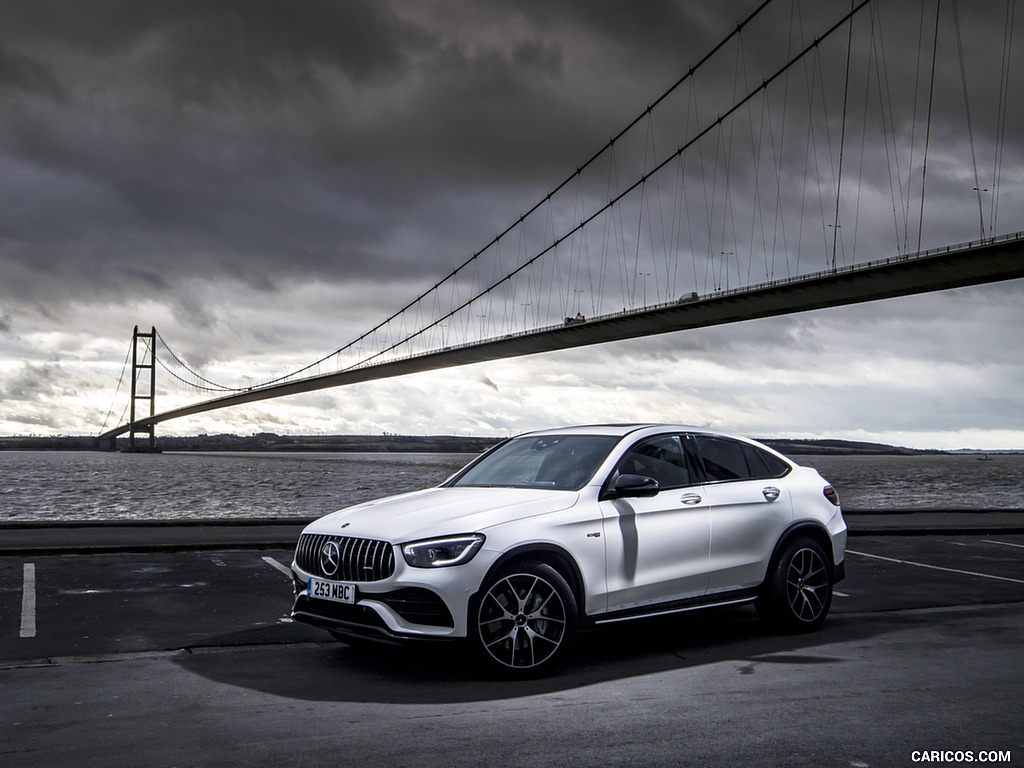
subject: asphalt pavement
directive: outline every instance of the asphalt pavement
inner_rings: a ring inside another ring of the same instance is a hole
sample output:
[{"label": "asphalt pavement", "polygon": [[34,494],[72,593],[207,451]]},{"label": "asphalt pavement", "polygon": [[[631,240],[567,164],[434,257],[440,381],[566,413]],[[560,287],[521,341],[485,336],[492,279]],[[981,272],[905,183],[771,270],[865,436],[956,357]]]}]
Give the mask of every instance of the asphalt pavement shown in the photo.
[{"label": "asphalt pavement", "polygon": [[[989,762],[1016,765],[1024,763],[1024,667],[1019,662],[1024,625],[1024,537],[1007,531],[965,534],[951,532],[911,535],[853,535],[847,546],[847,578],[838,585],[830,617],[820,632],[781,636],[768,631],[749,606],[623,624],[582,635],[565,665],[547,678],[514,682],[497,680],[472,663],[462,647],[368,651],[333,641],[327,633],[290,621],[292,530],[274,531],[272,526],[240,526],[248,535],[289,539],[282,548],[241,547],[233,526],[134,526],[145,544],[182,548],[177,551],[56,552],[0,555],[0,761],[21,768],[79,765],[95,768],[198,766],[448,766],[648,766],[860,768]],[[113,526],[85,526],[98,537],[86,543],[74,528],[48,540],[22,540],[22,546],[76,545],[142,547]],[[220,536],[234,545],[219,551],[209,548]],[[941,518],[930,523],[959,527],[963,521]],[[204,546],[184,547],[190,535]]]}]

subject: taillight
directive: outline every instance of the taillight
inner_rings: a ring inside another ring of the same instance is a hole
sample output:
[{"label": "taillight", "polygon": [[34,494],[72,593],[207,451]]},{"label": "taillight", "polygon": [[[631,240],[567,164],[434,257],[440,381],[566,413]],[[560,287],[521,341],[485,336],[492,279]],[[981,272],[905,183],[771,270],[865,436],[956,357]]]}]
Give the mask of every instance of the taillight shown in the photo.
[{"label": "taillight", "polygon": [[834,487],[830,485],[826,485],[823,489],[823,495],[834,505],[838,507],[840,504],[839,494]]}]

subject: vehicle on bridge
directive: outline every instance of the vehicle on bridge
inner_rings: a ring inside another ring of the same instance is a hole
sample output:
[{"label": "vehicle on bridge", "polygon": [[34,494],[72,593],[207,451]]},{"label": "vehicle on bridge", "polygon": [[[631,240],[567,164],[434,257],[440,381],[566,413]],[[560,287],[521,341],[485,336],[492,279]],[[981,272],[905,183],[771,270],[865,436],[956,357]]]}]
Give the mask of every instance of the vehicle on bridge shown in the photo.
[{"label": "vehicle on bridge", "polygon": [[292,566],[295,588],[294,619],[322,627],[346,643],[457,640],[468,641],[491,667],[513,676],[537,675],[553,668],[570,647],[577,631],[604,624],[714,606],[754,603],[762,616],[782,631],[800,632],[818,629],[829,612],[834,584],[843,578],[846,528],[836,490],[813,469],[801,466],[756,441],[701,428],[670,425],[605,425],[532,432],[508,440],[481,455],[438,487],[356,505],[325,516],[306,527],[298,541]]}]

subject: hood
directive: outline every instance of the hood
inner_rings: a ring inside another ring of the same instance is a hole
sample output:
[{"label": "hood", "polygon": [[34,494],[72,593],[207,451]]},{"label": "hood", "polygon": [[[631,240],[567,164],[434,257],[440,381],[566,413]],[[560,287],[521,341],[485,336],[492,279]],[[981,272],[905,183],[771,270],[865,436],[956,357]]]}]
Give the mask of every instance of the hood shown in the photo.
[{"label": "hood", "polygon": [[451,534],[482,532],[495,525],[569,508],[577,502],[579,493],[538,489],[452,487],[427,489],[364,503],[334,512],[310,524],[305,531],[325,534],[380,539],[398,543]]}]

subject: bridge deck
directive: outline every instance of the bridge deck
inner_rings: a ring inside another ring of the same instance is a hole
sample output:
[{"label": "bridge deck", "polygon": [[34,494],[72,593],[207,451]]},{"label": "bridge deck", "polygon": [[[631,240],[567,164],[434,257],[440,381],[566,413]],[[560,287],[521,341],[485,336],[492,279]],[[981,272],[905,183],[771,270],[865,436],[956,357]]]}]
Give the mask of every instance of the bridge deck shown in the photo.
[{"label": "bridge deck", "polygon": [[[241,404],[356,383],[469,364],[769,317],[995,282],[1024,278],[1024,232],[914,255],[878,261],[701,296],[684,297],[674,302],[573,322],[353,368],[338,372],[290,381],[224,396],[137,420],[134,429],[141,432],[159,422]],[[99,440],[110,440],[129,431],[130,423],[101,434]]]}]

